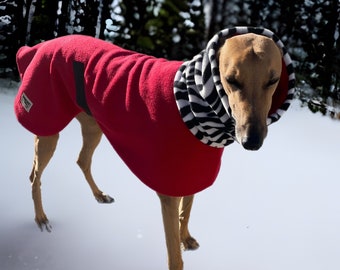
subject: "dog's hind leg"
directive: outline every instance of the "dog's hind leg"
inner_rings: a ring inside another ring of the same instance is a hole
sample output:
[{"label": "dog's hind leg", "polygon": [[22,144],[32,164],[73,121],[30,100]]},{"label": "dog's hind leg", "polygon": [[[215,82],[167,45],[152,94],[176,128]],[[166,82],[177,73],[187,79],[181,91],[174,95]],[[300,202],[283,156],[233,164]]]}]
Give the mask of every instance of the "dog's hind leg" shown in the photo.
[{"label": "dog's hind leg", "polygon": [[181,197],[172,197],[159,194],[158,195],[160,199],[163,219],[163,223],[164,227],[168,256],[168,262],[169,270],[183,270],[183,262],[181,252],[181,243],[179,229],[179,206]]},{"label": "dog's hind leg", "polygon": [[44,136],[35,136],[35,149],[33,165],[32,171],[30,177],[32,188],[32,197],[34,202],[35,214],[35,220],[40,229],[43,231],[44,228],[50,232],[51,228],[47,217],[43,209],[41,193],[41,177],[44,170],[52,157],[56,147],[59,136],[59,134],[55,134],[57,135],[42,137]]},{"label": "dog's hind leg", "polygon": [[85,113],[79,113],[76,118],[80,122],[81,126],[83,140],[83,144],[78,158],[77,163],[83,172],[86,179],[97,201],[101,203],[111,203],[115,200],[109,196],[101,191],[97,186],[93,178],[91,170],[92,157],[94,152],[100,141],[102,136],[102,132],[100,128],[96,122],[93,117],[90,116]]},{"label": "dog's hind leg", "polygon": [[200,247],[197,241],[190,234],[188,228],[189,219],[194,197],[194,195],[190,195],[192,196],[188,196],[182,197],[179,208],[180,233],[181,242],[182,242],[184,250],[194,250]]}]

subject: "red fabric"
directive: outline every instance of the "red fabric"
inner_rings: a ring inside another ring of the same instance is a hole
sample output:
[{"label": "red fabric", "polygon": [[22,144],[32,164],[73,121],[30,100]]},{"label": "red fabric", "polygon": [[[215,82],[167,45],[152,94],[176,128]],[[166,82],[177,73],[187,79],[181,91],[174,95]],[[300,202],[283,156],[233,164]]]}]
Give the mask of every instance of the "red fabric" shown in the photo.
[{"label": "red fabric", "polygon": [[[181,118],[174,100],[173,83],[175,74],[182,62],[159,59],[125,50],[106,42],[89,37],[73,35],[52,40],[33,47],[23,47],[18,51],[17,61],[22,83],[15,101],[15,112],[20,123],[34,134],[44,136],[58,133],[82,110],[76,103],[76,92],[72,65],[75,60],[85,64],[85,88],[87,103],[93,115],[111,144],[133,173],[143,182],[155,191],[172,196],[182,196],[194,194],[210,186],[216,179],[220,166],[223,148],[213,148],[202,143],[191,134]],[[28,112],[22,104],[21,100],[23,92],[32,104]]]},{"label": "red fabric", "polygon": [[287,68],[285,63],[283,59],[282,60],[282,68],[281,77],[278,85],[276,89],[272,98],[272,103],[271,108],[269,112],[269,116],[270,115],[276,112],[282,105],[286,100],[287,98],[288,84],[289,80]]}]

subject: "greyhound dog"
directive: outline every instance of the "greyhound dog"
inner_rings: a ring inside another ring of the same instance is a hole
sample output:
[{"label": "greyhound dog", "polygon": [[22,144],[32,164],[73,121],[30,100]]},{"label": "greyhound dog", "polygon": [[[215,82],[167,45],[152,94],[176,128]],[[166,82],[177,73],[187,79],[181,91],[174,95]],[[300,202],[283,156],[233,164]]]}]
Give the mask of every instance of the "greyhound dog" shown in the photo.
[{"label": "greyhound dog", "polygon": [[56,148],[60,131],[75,117],[81,124],[83,144],[77,161],[97,201],[101,203],[113,203],[113,199],[98,188],[91,173],[92,156],[104,133],[114,148],[137,177],[157,192],[160,199],[168,254],[168,266],[170,270],[183,270],[181,251],[198,249],[199,245],[189,232],[188,225],[194,194],[210,186],[217,176],[224,147],[235,140],[248,150],[259,150],[267,134],[267,125],[279,119],[288,108],[293,96],[294,73],[291,69],[291,61],[280,40],[269,30],[260,28],[237,27],[223,30],[214,36],[205,49],[191,61],[183,62],[161,60],[122,49],[106,42],[83,36],[68,36],[39,44],[34,47],[24,47],[17,53],[17,61],[22,83],[15,101],[15,111],[19,122],[35,134],[35,152],[33,166],[30,177],[35,213],[35,220],[41,230],[52,231],[42,204],[40,185],[42,173],[48,164]]}]

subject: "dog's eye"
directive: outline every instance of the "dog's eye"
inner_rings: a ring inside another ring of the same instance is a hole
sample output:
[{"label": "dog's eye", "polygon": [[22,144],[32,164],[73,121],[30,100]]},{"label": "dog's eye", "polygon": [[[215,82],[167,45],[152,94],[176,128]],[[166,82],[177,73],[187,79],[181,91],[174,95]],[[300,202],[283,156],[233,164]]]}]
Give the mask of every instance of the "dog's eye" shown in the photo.
[{"label": "dog's eye", "polygon": [[266,88],[270,88],[269,87],[276,84],[280,79],[281,78],[274,78],[270,80],[269,80],[267,84],[266,83]]},{"label": "dog's eye", "polygon": [[227,77],[226,80],[228,84],[236,88],[240,89],[242,87],[241,83],[236,80],[235,78],[231,77]]}]

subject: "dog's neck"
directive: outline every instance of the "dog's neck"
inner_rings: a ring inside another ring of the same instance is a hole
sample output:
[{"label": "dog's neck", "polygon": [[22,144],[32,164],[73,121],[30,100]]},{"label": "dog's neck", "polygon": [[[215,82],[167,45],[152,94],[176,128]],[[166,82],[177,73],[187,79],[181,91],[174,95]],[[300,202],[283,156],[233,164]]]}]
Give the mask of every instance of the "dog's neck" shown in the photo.
[{"label": "dog's neck", "polygon": [[225,147],[234,141],[235,134],[234,121],[232,119],[227,97],[223,88],[218,71],[217,61],[209,61],[209,55],[205,49],[200,54],[196,55],[191,61],[184,62],[176,74],[174,85],[176,102],[183,120],[189,129],[199,140],[208,145],[215,147]]}]

